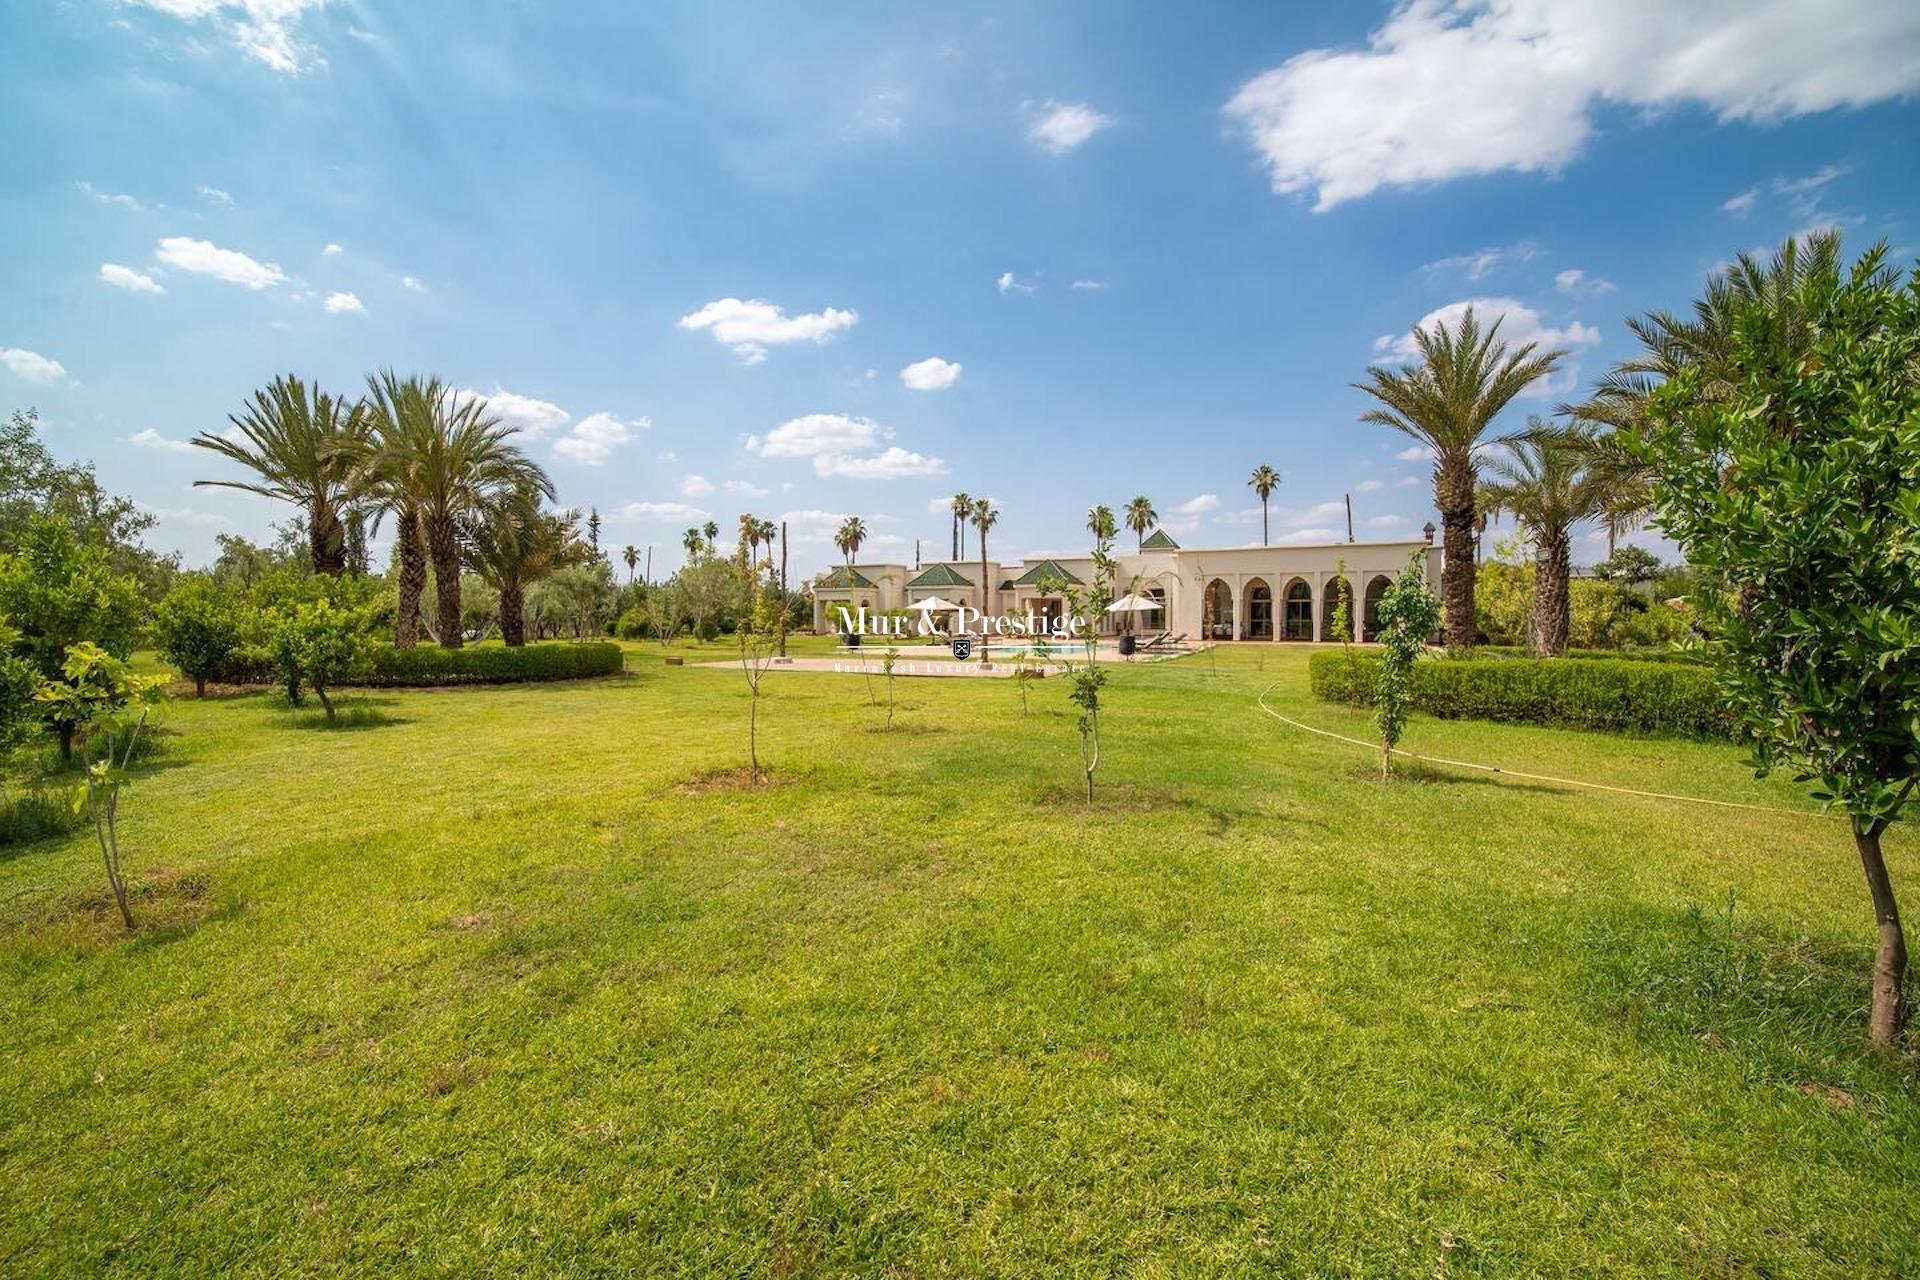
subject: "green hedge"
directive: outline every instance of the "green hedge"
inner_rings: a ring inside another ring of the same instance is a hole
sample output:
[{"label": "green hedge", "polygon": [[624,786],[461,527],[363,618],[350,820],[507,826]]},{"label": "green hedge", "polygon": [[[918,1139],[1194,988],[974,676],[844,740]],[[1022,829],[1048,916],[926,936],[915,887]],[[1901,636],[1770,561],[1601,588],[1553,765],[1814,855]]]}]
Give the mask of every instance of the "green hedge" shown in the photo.
[{"label": "green hedge", "polygon": [[[1569,648],[1565,655],[1568,659],[1613,660],[1700,665],[1703,660],[1692,652],[1670,648],[1633,648],[1613,650],[1585,648]],[[1484,644],[1475,647],[1471,652],[1474,657],[1510,658],[1532,658],[1532,652],[1523,646]]]},{"label": "green hedge", "polygon": [[426,645],[407,650],[385,647],[377,651],[371,675],[351,683],[389,687],[550,681],[614,675],[624,670],[623,650],[616,644],[604,642],[581,643],[553,642],[517,647],[494,646],[448,649]]},{"label": "green hedge", "polygon": [[[1444,718],[1468,718],[1584,729],[1702,737],[1728,737],[1732,729],[1709,668],[1694,663],[1582,658],[1538,659],[1496,658],[1423,658],[1413,667],[1412,698],[1417,709]],[[1371,706],[1381,657],[1375,653],[1322,652],[1309,658],[1310,678],[1314,694],[1324,700]]]},{"label": "green hedge", "polygon": [[[620,673],[624,666],[622,649],[614,643],[549,642],[511,648],[494,644],[450,650],[427,644],[406,650],[383,646],[376,650],[371,673],[346,683],[357,686],[406,687],[546,681],[606,676]],[[249,685],[278,683],[263,655],[242,650],[211,681],[217,684]]]}]

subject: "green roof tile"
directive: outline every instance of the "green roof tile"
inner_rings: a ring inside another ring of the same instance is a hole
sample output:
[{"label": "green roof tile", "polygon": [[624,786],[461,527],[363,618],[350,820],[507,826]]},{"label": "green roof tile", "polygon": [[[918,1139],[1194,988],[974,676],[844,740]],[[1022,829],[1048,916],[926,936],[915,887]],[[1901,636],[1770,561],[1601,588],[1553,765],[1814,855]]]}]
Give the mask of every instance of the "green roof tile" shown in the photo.
[{"label": "green roof tile", "polygon": [[907,589],[964,586],[973,586],[972,580],[964,576],[946,564],[934,564],[906,583]]},{"label": "green roof tile", "polygon": [[1141,543],[1141,550],[1151,549],[1156,550],[1179,550],[1179,545],[1163,530],[1157,530]]},{"label": "green roof tile", "polygon": [[1057,579],[1073,585],[1082,585],[1082,580],[1053,560],[1045,560],[1027,569],[1017,581],[1017,585],[1036,585],[1048,579]]}]

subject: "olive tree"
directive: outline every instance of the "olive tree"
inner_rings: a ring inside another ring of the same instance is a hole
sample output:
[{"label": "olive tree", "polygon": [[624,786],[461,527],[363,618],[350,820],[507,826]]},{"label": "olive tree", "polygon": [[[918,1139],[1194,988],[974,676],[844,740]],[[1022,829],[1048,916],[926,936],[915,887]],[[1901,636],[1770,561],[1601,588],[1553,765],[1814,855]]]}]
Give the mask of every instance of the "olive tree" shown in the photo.
[{"label": "olive tree", "polygon": [[1695,597],[1706,624],[1704,645],[1730,708],[1751,739],[1760,773],[1786,766],[1826,805],[1847,815],[1875,914],[1879,940],[1871,980],[1870,1042],[1885,1053],[1897,1045],[1907,1016],[1904,932],[1880,841],[1887,827],[1902,816],[1920,770],[1920,278],[1903,284],[1880,246],[1847,271],[1833,263],[1798,280],[1791,308],[1748,304],[1734,319],[1724,374],[1709,394],[1697,369],[1682,369],[1653,393],[1644,424],[1628,433],[1628,444],[1650,466],[1656,519],[1693,565],[1721,587]]},{"label": "olive tree", "polygon": [[180,580],[156,608],[153,629],[160,653],[195,684],[196,697],[203,697],[208,679],[223,670],[243,642],[242,616],[237,601],[202,574]]}]

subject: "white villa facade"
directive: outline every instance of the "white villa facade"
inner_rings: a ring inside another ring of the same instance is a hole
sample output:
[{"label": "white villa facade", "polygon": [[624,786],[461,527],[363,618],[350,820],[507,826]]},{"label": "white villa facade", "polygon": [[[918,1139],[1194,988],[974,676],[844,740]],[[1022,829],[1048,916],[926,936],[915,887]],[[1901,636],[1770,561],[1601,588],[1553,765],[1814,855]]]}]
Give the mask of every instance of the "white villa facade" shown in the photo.
[{"label": "white villa facade", "polygon": [[[1160,530],[1137,551],[1117,555],[1116,594],[1128,591],[1161,602],[1161,609],[1104,619],[1103,632],[1127,630],[1146,637],[1165,635],[1189,640],[1322,641],[1335,639],[1334,615],[1342,592],[1352,592],[1354,640],[1371,642],[1378,629],[1377,604],[1388,583],[1417,555],[1431,587],[1438,591],[1441,567],[1440,549],[1428,539],[1196,549],[1183,548]],[[814,631],[827,634],[839,629],[839,609],[904,610],[934,596],[995,614],[1026,614],[1052,619],[1064,612],[1064,600],[1047,587],[1057,580],[1086,584],[1093,574],[1090,557],[1064,557],[1009,565],[987,560],[983,599],[980,561],[937,561],[918,566],[867,562],[837,568],[812,587]]]}]

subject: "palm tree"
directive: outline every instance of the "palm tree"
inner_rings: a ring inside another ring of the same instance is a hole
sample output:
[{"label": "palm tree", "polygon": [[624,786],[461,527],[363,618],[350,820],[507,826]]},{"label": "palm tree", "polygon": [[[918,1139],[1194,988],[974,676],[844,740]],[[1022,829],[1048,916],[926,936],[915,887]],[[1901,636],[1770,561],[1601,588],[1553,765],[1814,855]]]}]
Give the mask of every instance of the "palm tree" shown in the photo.
[{"label": "palm tree", "polygon": [[1091,508],[1088,512],[1086,528],[1097,542],[1110,540],[1117,535],[1117,526],[1114,513],[1110,507],[1103,504]]},{"label": "palm tree", "polygon": [[635,574],[640,557],[637,548],[631,543],[623,547],[622,558],[629,570],[629,587],[633,585]]},{"label": "palm tree", "polygon": [[[461,536],[466,559],[476,573],[498,590],[502,641],[509,647],[525,645],[525,590],[566,565],[586,562],[591,556],[590,548],[578,540],[575,513],[543,511],[540,490],[524,483],[489,494],[481,506],[462,521]],[[635,547],[624,549],[630,570],[638,559]]]},{"label": "palm tree", "polygon": [[770,560],[777,534],[777,527],[771,519],[759,520],[755,529],[756,544],[765,546],[768,550]]},{"label": "palm tree", "polygon": [[744,565],[750,566],[755,560],[758,546],[760,522],[750,513],[742,513],[738,518],[738,541]]},{"label": "palm tree", "polygon": [[366,469],[393,504],[411,508],[434,571],[438,639],[443,648],[461,648],[460,527],[500,491],[526,487],[551,500],[554,486],[543,470],[510,442],[511,428],[486,412],[484,401],[455,394],[437,378],[402,377],[389,370],[368,379],[376,412],[376,442]]},{"label": "palm tree", "polygon": [[1547,657],[1565,656],[1569,632],[1572,529],[1579,523],[1605,515],[1609,498],[1607,473],[1589,467],[1586,432],[1556,428],[1534,417],[1527,431],[1506,441],[1506,452],[1485,462],[1489,477],[1481,482],[1475,499],[1486,517],[1512,514],[1536,553],[1529,645],[1536,655]]},{"label": "palm tree", "polygon": [[1268,507],[1270,496],[1281,484],[1281,476],[1270,465],[1262,464],[1253,471],[1247,484],[1253,488],[1262,503],[1263,532],[1262,545],[1267,545],[1269,540]]},{"label": "palm tree", "polygon": [[689,562],[698,560],[704,547],[704,542],[702,531],[697,527],[690,527],[683,533],[682,544],[687,553]]},{"label": "palm tree", "polygon": [[957,562],[964,554],[964,540],[967,523],[971,520],[974,507],[973,501],[966,492],[957,492],[950,500],[953,536],[952,559]]},{"label": "palm tree", "polygon": [[718,523],[710,519],[702,526],[702,534],[705,542],[705,546],[708,553],[714,553],[717,549],[717,539],[719,528]]},{"label": "palm tree", "polygon": [[1371,367],[1366,382],[1352,384],[1385,406],[1359,415],[1361,421],[1390,426],[1428,447],[1433,454],[1434,492],[1444,531],[1443,593],[1448,644],[1468,648],[1476,640],[1473,530],[1477,473],[1475,452],[1493,418],[1521,391],[1553,371],[1565,355],[1564,350],[1535,354],[1536,342],[1527,342],[1514,351],[1497,339],[1500,319],[1482,331],[1471,306],[1453,330],[1443,320],[1413,333],[1421,361],[1395,370]]},{"label": "palm tree", "polygon": [[835,544],[842,551],[849,569],[868,535],[868,531],[862,519],[857,516],[847,516],[836,534]]},{"label": "palm tree", "polygon": [[194,486],[231,487],[291,503],[303,510],[314,572],[339,576],[347,568],[347,536],[343,515],[348,513],[354,466],[364,447],[371,427],[365,402],[336,399],[290,374],[257,391],[240,415],[229,415],[234,434],[199,433],[191,443],[242,464],[258,474],[258,481],[196,480]]},{"label": "palm tree", "polygon": [[1729,267],[1709,278],[1704,295],[1693,303],[1689,318],[1659,310],[1626,322],[1643,349],[1640,354],[1619,363],[1596,383],[1586,402],[1559,406],[1559,411],[1581,422],[1609,429],[1584,436],[1593,469],[1610,472],[1610,509],[1604,514],[1611,556],[1619,535],[1642,523],[1651,510],[1651,474],[1645,466],[1622,446],[1616,431],[1639,426],[1653,390],[1685,369],[1698,370],[1697,394],[1710,400],[1724,397],[1738,376],[1730,367],[1730,350],[1736,318],[1757,306],[1780,322],[1793,348],[1805,348],[1816,318],[1805,313],[1803,287],[1809,278],[1840,273],[1843,261],[1840,233],[1829,230],[1808,236],[1803,245],[1791,237],[1764,263],[1749,253],[1740,254]]},{"label": "palm tree", "polygon": [[1144,536],[1157,524],[1158,515],[1149,499],[1143,495],[1137,496],[1128,503],[1125,510],[1125,522],[1128,528],[1136,533],[1137,541],[1137,550],[1143,549]]},{"label": "palm tree", "polygon": [[[979,534],[980,575],[981,587],[981,609],[983,616],[989,608],[989,582],[987,568],[987,549],[988,533],[997,523],[1000,514],[989,498],[982,498],[974,501],[970,510],[970,521]],[[985,661],[986,645],[982,643],[982,660]]]}]

